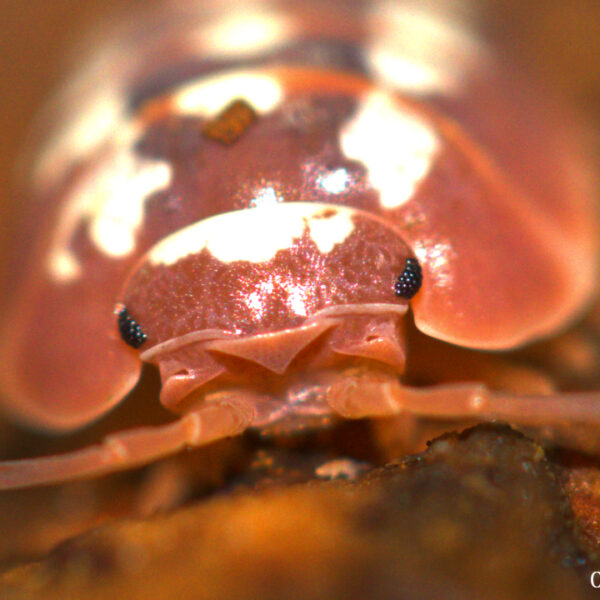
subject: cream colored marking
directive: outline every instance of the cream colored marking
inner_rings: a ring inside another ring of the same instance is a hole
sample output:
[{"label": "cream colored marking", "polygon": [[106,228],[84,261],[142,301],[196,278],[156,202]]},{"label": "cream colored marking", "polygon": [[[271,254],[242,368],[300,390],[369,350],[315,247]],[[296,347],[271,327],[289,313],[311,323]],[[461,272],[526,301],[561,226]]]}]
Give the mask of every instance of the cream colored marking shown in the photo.
[{"label": "cream colored marking", "polygon": [[[458,93],[467,74],[489,59],[480,41],[454,20],[444,18],[443,11],[436,12],[421,6],[405,6],[394,0],[371,3],[366,20],[368,33],[365,45],[365,58],[377,81],[401,90],[422,94],[441,93],[448,95]],[[477,8],[472,2],[470,8]],[[475,10],[469,16],[474,16]]]},{"label": "cream colored marking", "polygon": [[282,102],[283,90],[280,83],[276,77],[264,73],[249,71],[236,71],[210,77],[203,77],[192,83],[181,86],[172,95],[173,109],[176,113],[195,116],[211,117],[217,114],[233,101],[239,99],[246,100],[258,113],[265,113],[274,109]]},{"label": "cream colored marking", "polygon": [[354,224],[349,214],[340,212],[331,217],[319,219],[313,219],[309,221],[310,236],[322,253],[329,253],[337,243],[346,239],[352,232],[354,228]]},{"label": "cream colored marking", "polygon": [[84,56],[81,68],[74,72],[68,82],[53,98],[41,115],[43,124],[47,129],[46,141],[36,154],[38,159],[32,164],[32,174],[27,176],[35,191],[47,192],[49,187],[59,181],[72,166],[90,158],[93,152],[106,145],[123,145],[135,137],[137,124],[129,115],[128,96],[131,73],[136,63],[131,61],[129,43],[121,36],[113,36],[108,44],[104,44],[88,56]]},{"label": "cream colored marking", "polygon": [[[172,265],[188,255],[197,253],[205,248],[217,259],[225,263],[243,260],[258,263],[272,259],[279,250],[290,248],[294,244],[294,240],[301,237],[305,228],[308,227],[310,236],[322,253],[329,253],[336,244],[344,242],[354,229],[352,216],[356,211],[350,208],[317,203],[294,203],[276,204],[258,208],[253,208],[221,214],[198,222],[181,230],[158,243],[149,253],[149,259],[152,264]],[[319,216],[326,210],[332,212],[332,216],[323,219]]]},{"label": "cream colored marking", "polygon": [[171,167],[168,162],[138,158],[126,153],[121,159],[98,176],[94,186],[84,190],[84,197],[79,200],[90,211],[91,223],[91,237],[104,252],[114,257],[126,256],[135,249],[135,232],[142,222],[144,203],[149,196],[168,187],[171,181],[172,173]]},{"label": "cream colored marking", "polygon": [[411,109],[394,98],[392,94],[377,90],[368,93],[360,105],[354,118],[345,125],[340,134],[341,149],[348,158],[360,161],[367,167],[370,184],[379,191],[381,205],[386,208],[396,208],[410,200],[413,196],[419,182],[426,177],[435,159],[439,146],[439,140],[433,128]]},{"label": "cream colored marking", "polygon": [[236,56],[259,52],[270,49],[277,44],[288,43],[295,30],[294,23],[290,17],[271,9],[267,10],[257,7],[237,10],[207,25],[194,31],[195,49],[201,52],[205,59],[207,52],[220,56]]},{"label": "cream colored marking", "polygon": [[77,227],[84,221],[88,221],[91,239],[100,251],[115,259],[126,256],[135,249],[135,234],[143,220],[145,202],[152,194],[168,187],[172,176],[171,166],[167,162],[142,158],[134,154],[130,146],[113,150],[95,169],[83,177],[70,192],[59,220],[53,244],[49,254],[48,266],[51,276],[58,281],[65,283],[73,280],[81,275],[80,265],[68,246]]},{"label": "cream colored marking", "polygon": [[63,282],[71,281],[81,276],[81,266],[71,251],[65,248],[56,248],[49,253],[48,264],[50,272],[51,272],[56,280]]},{"label": "cream colored marking", "polygon": [[83,274],[77,258],[70,248],[73,235],[83,222],[89,222],[91,238],[101,251],[113,257],[123,256],[132,251],[135,243],[135,232],[143,217],[143,203],[150,194],[167,186],[171,177],[171,168],[167,163],[142,159],[136,156],[133,149],[145,125],[128,114],[128,79],[132,66],[127,58],[123,40],[117,39],[114,44],[107,46],[81,69],[55,99],[45,116],[47,120],[60,125],[50,131],[49,140],[41,150],[29,177],[36,193],[46,193],[64,177],[65,172],[77,166],[84,166],[83,174],[68,191],[60,210],[46,265],[50,276],[61,283],[73,281]]},{"label": "cream colored marking", "polygon": [[124,99],[114,90],[109,89],[92,94],[86,101],[79,111],[75,112],[75,118],[68,114],[67,125],[62,127],[51,137],[50,141],[42,150],[33,168],[33,179],[36,186],[42,188],[55,179],[65,170],[68,165],[89,155],[110,137],[118,134],[128,136],[130,132],[126,131]]},{"label": "cream colored marking", "polygon": [[407,58],[378,42],[370,50],[368,54],[371,66],[384,82],[396,86],[401,89],[421,93],[430,93],[454,87],[452,80],[446,74],[441,73],[430,65]]}]

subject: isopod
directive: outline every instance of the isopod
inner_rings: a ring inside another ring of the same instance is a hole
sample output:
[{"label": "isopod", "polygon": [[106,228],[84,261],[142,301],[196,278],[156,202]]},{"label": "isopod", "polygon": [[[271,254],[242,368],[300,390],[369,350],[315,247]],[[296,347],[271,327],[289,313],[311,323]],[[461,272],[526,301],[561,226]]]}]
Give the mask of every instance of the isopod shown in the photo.
[{"label": "isopod", "polygon": [[[496,420],[548,430],[583,425],[600,429],[599,393],[494,392],[481,383],[444,381],[439,356],[412,356],[406,332],[472,350],[502,351],[559,333],[584,311],[596,292],[598,224],[594,193],[580,148],[576,126],[502,70],[478,40],[443,19],[395,4],[375,2],[342,20],[332,6],[313,13],[310,5],[195,17],[177,9],[114,41],[73,79],[45,120],[52,123],[32,160],[25,188],[28,222],[17,236],[10,288],[15,288],[1,327],[0,376],[5,412],[30,426],[56,431],[73,431],[108,413],[138,382],[142,361],[156,365],[162,378],[161,403],[179,417],[167,425],[116,432],[99,445],[61,455],[0,463],[0,488],[15,488],[97,475],[142,464],[252,428],[264,431],[326,424],[337,418],[408,415],[415,419]],[[411,385],[405,376],[418,361],[430,376],[426,386]]]}]

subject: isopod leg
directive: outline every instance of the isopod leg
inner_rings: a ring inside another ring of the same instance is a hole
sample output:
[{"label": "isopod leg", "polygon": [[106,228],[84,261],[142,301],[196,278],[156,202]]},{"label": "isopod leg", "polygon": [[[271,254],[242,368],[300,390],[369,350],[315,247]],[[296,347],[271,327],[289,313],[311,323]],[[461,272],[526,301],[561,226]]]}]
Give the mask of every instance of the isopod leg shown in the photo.
[{"label": "isopod leg", "polygon": [[95,476],[146,464],[160,458],[177,452],[185,447],[197,447],[225,437],[232,436],[244,430],[252,422],[253,412],[248,404],[223,402],[202,408],[166,425],[128,430],[108,436],[98,445],[85,448],[67,454],[20,460],[0,462],[0,490],[11,489],[47,484]]},{"label": "isopod leg", "polygon": [[446,384],[437,386],[417,388],[404,386],[395,378],[359,376],[342,380],[332,385],[328,393],[328,402],[335,411],[347,418],[405,415],[434,420],[446,420],[469,423],[491,421],[499,421],[523,428],[541,438],[552,439],[557,442],[587,452],[597,452],[600,448],[600,394],[593,392],[562,393],[543,395],[522,395],[493,392],[478,384]]}]

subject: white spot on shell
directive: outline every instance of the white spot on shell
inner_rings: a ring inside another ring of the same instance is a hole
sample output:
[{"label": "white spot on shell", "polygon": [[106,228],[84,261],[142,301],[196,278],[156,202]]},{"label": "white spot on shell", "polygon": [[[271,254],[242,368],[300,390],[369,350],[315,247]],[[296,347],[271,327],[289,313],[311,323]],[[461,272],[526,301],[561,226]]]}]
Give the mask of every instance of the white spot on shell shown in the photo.
[{"label": "white spot on shell", "polygon": [[344,153],[348,158],[361,161],[367,169],[370,183],[379,191],[381,205],[386,208],[396,208],[410,200],[414,194],[418,183],[428,175],[438,150],[439,141],[432,127],[422,118],[407,106],[399,103],[390,93],[375,91],[366,95],[354,117],[341,131],[341,146]]},{"label": "white spot on shell", "polygon": [[273,10],[265,11],[258,7],[254,10],[250,9],[237,9],[229,15],[225,15],[213,23],[208,24],[194,32],[195,40],[195,48],[205,57],[208,52],[218,56],[231,56],[246,55],[270,49],[275,45],[288,42],[294,31],[294,25],[289,16],[278,13]]},{"label": "white spot on shell", "polygon": [[281,102],[283,95],[283,90],[279,81],[275,76],[257,72],[247,71],[236,71],[217,76],[207,77],[181,87],[175,91],[172,98],[174,111],[186,115],[210,117],[214,116],[234,100],[244,100],[260,113],[266,113],[276,108]]},{"label": "white spot on shell", "polygon": [[76,279],[81,275],[81,267],[72,252],[64,248],[59,249],[54,249],[49,255],[49,259],[48,266],[55,279],[59,281],[66,282]]},{"label": "white spot on shell", "polygon": [[[305,228],[321,252],[328,253],[338,244],[343,243],[355,228],[352,218],[355,209],[316,203],[294,203],[277,204],[226,213],[200,221],[169,236],[156,245],[149,253],[149,261],[154,264],[170,265],[191,254],[195,254],[205,248],[216,258],[222,262],[227,263],[241,260],[259,263],[272,259],[278,251],[292,247],[295,240],[301,237]],[[331,213],[327,218],[321,216],[325,210]]]},{"label": "white spot on shell", "polygon": [[394,0],[372,3],[367,16],[367,40],[365,44],[365,58],[376,80],[394,88],[420,94],[437,94],[451,95],[460,90],[463,81],[474,68],[482,69],[481,63],[488,60],[482,45],[472,34],[467,33],[468,27],[444,16],[444,11],[434,11],[412,5],[405,5]]},{"label": "white spot on shell", "polygon": [[138,136],[140,123],[131,118],[128,99],[132,72],[139,68],[136,61],[131,61],[131,49],[125,39],[112,36],[111,43],[95,49],[93,55],[86,56],[81,68],[73,74],[66,85],[54,96],[41,114],[42,131],[47,131],[46,140],[36,152],[37,159],[31,164],[31,174],[26,175],[34,190],[45,192],[59,181],[76,164],[89,160],[102,147],[123,147]]},{"label": "white spot on shell", "polygon": [[43,148],[34,166],[32,178],[42,186],[54,181],[58,173],[62,173],[68,164],[76,161],[90,154],[112,135],[130,135],[130,131],[124,131],[127,126],[124,116],[125,112],[124,99],[114,90],[109,88],[88,97],[76,116],[52,136],[49,143]]},{"label": "white spot on shell", "polygon": [[91,219],[90,229],[92,238],[96,245],[109,255],[115,257],[127,256],[135,247],[135,233],[143,219],[143,210],[146,199],[153,194],[166,188],[170,185],[172,174],[171,166],[167,162],[136,157],[135,155],[125,154],[103,172],[99,173],[92,184],[87,186],[78,202],[87,210]]},{"label": "white spot on shell", "polygon": [[80,179],[68,196],[58,224],[53,246],[49,254],[49,271],[57,281],[67,282],[77,278],[81,273],[80,265],[67,247],[78,225],[86,219],[89,224],[90,238],[100,251],[115,259],[126,256],[135,249],[135,234],[143,219],[145,201],[153,194],[169,186],[172,175],[171,166],[166,162],[138,157],[128,146],[111,152],[92,170]]},{"label": "white spot on shell", "polygon": [[329,253],[337,243],[346,239],[352,233],[354,226],[349,214],[338,213],[330,218],[313,219],[308,222],[311,237],[319,249],[323,253]]}]

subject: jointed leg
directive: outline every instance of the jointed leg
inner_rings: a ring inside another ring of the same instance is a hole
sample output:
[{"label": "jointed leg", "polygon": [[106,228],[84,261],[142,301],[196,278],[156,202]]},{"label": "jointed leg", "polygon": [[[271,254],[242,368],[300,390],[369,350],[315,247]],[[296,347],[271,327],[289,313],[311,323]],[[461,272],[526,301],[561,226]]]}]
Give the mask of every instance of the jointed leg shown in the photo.
[{"label": "jointed leg", "polygon": [[116,433],[105,438],[101,444],[61,455],[11,461],[0,462],[0,489],[11,489],[60,482],[118,471],[149,463],[157,459],[177,452],[185,447],[196,447],[242,432],[253,420],[253,410],[248,404],[240,402],[208,404],[197,411],[188,414],[176,421],[162,426],[140,428]]},{"label": "jointed leg", "polygon": [[538,431],[542,436],[585,451],[598,451],[600,447],[600,394],[595,392],[585,393],[561,393],[545,395],[521,395],[493,392],[478,384],[448,384],[424,388],[404,387],[394,376],[365,374],[340,380],[330,388],[327,400],[333,409],[346,418],[358,418],[376,416],[391,416],[408,413],[417,418],[434,419],[443,419],[462,422],[500,421]]}]

